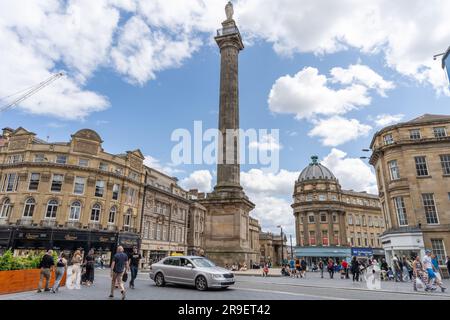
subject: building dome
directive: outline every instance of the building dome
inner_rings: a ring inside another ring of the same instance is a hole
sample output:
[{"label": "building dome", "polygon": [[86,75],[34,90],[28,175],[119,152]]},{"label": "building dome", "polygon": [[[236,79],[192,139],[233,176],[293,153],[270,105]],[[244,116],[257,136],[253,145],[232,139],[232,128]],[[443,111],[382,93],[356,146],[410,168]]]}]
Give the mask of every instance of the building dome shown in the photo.
[{"label": "building dome", "polygon": [[317,156],[313,156],[311,157],[312,161],[301,173],[298,180],[299,182],[311,180],[336,180],[335,176],[333,174],[329,169],[322,165],[318,162],[318,158]]}]

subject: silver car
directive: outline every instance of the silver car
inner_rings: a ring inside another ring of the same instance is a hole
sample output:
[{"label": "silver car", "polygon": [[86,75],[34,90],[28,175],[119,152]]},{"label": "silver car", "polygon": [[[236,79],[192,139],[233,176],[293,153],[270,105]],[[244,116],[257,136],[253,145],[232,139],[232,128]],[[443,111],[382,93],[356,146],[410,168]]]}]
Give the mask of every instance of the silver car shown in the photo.
[{"label": "silver car", "polygon": [[174,257],[167,257],[158,262],[151,265],[150,270],[150,278],[154,281],[157,286],[163,286],[167,283],[181,284],[194,286],[199,290],[203,291],[209,288],[226,288],[235,283],[234,274],[228,270],[217,266],[212,262],[204,257],[194,256],[176,256]]}]

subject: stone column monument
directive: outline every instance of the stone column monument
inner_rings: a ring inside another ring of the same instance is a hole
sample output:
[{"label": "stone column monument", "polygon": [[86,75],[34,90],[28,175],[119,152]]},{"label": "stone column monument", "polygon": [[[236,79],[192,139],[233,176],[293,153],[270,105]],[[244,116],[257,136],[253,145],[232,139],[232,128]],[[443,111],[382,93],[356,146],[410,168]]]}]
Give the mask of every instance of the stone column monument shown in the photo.
[{"label": "stone column monument", "polygon": [[218,153],[217,176],[217,183],[212,193],[208,194],[206,198],[198,201],[207,208],[205,228],[205,240],[206,256],[220,265],[239,263],[246,263],[250,268],[250,261],[259,263],[259,245],[252,249],[250,242],[249,212],[253,209],[254,205],[245,194],[240,184],[239,137],[236,131],[239,127],[239,102],[238,79],[238,54],[244,47],[240,33],[233,18],[233,7],[230,1],[225,8],[227,18],[222,24],[223,28],[218,30],[215,39],[220,49],[221,57],[220,86],[220,105],[218,126],[222,136],[223,143]]}]

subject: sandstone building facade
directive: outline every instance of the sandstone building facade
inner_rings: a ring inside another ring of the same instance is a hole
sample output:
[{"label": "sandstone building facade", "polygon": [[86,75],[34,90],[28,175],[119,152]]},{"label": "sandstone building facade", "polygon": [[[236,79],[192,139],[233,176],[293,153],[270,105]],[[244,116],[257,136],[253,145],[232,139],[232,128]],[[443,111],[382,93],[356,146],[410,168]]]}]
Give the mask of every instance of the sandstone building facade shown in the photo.
[{"label": "sandstone building facade", "polygon": [[411,255],[424,254],[425,249],[432,249],[437,256],[440,264],[444,264],[450,248],[450,137],[448,133],[450,129],[450,116],[446,116],[425,114],[413,120],[387,127],[377,132],[374,136],[371,144],[372,154],[370,161],[375,168],[381,203],[387,226],[387,230],[381,237],[387,258],[391,260],[394,255]]}]

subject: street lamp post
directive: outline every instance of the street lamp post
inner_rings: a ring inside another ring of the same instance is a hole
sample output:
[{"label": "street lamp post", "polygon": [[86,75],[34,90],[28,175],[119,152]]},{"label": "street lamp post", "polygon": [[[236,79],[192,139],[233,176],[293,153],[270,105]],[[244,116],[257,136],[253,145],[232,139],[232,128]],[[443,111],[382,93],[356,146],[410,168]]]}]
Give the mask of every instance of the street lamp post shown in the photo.
[{"label": "street lamp post", "polygon": [[284,248],[283,233],[283,229],[281,225],[278,225],[280,226],[276,226],[281,229],[281,264],[283,264],[284,260]]},{"label": "street lamp post", "polygon": [[290,240],[291,254],[291,260],[293,260],[293,253],[292,238],[292,233],[290,236]]}]

